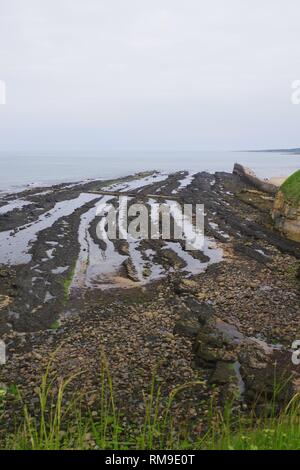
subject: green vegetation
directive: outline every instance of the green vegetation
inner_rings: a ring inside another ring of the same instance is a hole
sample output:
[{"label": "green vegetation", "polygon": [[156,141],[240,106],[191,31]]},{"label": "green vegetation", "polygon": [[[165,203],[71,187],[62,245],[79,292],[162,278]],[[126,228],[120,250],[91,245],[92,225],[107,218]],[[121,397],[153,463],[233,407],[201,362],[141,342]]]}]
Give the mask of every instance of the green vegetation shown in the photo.
[{"label": "green vegetation", "polygon": [[300,202],[300,170],[298,170],[285,181],[280,188],[283,193],[284,194],[286,199],[293,205],[297,206]]},{"label": "green vegetation", "polygon": [[199,434],[185,426],[180,427],[173,420],[172,407],[178,395],[186,389],[199,384],[198,382],[175,387],[169,396],[164,399],[160,387],[157,383],[154,376],[147,396],[144,402],[144,420],[140,425],[128,424],[117,408],[114,397],[112,380],[110,376],[107,364],[104,359],[99,390],[99,407],[97,411],[83,410],[81,393],[73,394],[72,398],[66,399],[66,393],[73,385],[73,381],[81,375],[80,373],[65,380],[54,381],[50,362],[37,390],[39,405],[34,411],[22,400],[20,392],[16,400],[23,403],[21,416],[14,432],[5,432],[5,418],[6,396],[9,392],[1,389],[0,399],[1,449],[44,450],[64,449],[151,450],[163,449],[174,450],[219,450],[300,449],[300,403],[298,393],[278,416],[275,412],[275,406],[269,407],[267,415],[258,417],[253,413],[242,413],[236,403],[228,403],[223,410],[211,403],[207,430]]},{"label": "green vegetation", "polygon": [[74,265],[68,274],[67,278],[65,279],[63,284],[64,292],[64,304],[68,304],[67,303],[69,300],[70,293],[70,289],[73,279],[75,272],[75,265]]},{"label": "green vegetation", "polygon": [[55,330],[57,330],[60,326],[60,322],[57,320],[56,320],[51,324],[50,329]]}]

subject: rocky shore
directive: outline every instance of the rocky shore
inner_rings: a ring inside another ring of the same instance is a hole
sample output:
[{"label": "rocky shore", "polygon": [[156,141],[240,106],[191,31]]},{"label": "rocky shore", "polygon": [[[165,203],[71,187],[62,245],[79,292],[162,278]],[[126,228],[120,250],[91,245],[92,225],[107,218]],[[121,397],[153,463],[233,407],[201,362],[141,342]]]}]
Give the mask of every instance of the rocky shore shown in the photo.
[{"label": "rocky shore", "polygon": [[[29,190],[16,195],[6,195],[0,202],[0,334],[7,347],[7,363],[0,368],[0,385],[9,389],[17,386],[32,409],[36,406],[36,389],[50,357],[58,349],[52,367],[59,379],[84,370],[76,380],[76,388],[82,392],[86,404],[97,413],[101,353],[105,353],[109,363],[117,401],[124,412],[124,420],[140,421],[143,414],[143,400],[154,370],[164,396],[176,385],[193,382],[198,384],[178,395],[174,406],[174,416],[193,424],[197,433],[204,429],[211,397],[215,397],[220,406],[227,396],[235,396],[237,406],[246,409],[254,404],[259,413],[272,399],[274,380],[287,384],[277,398],[279,407],[300,387],[300,368],[292,364],[292,342],[300,338],[300,302],[299,279],[296,275],[299,268],[300,244],[284,237],[274,228],[271,214],[275,195],[237,173],[199,173],[190,175],[186,172],[162,175],[154,172],[111,181],[96,181]],[[95,205],[105,197],[115,202],[116,195],[107,196],[111,193],[130,194],[130,203],[142,201],[149,205],[155,196],[164,202],[172,199],[180,203],[204,204],[207,245],[204,251],[186,251],[182,240],[156,240],[103,242],[97,239],[96,228],[101,218],[95,216]],[[8,424],[16,414],[18,407],[12,394],[7,416]]]}]

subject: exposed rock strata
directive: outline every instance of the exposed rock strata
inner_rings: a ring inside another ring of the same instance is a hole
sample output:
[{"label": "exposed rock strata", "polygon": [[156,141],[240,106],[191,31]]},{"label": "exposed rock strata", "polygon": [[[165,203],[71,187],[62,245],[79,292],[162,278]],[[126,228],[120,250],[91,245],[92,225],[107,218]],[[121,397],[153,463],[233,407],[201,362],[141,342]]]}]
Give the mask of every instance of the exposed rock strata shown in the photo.
[{"label": "exposed rock strata", "polygon": [[278,189],[277,186],[272,184],[267,181],[262,180],[256,176],[256,175],[252,170],[241,165],[237,163],[234,166],[233,173],[237,175],[243,180],[247,183],[251,185],[259,190],[270,194],[275,195]]},{"label": "exposed rock strata", "polygon": [[279,191],[275,199],[274,206],[272,213],[273,220],[276,228],[285,236],[293,241],[300,242],[300,205],[293,205],[288,201],[286,199],[283,192]]}]

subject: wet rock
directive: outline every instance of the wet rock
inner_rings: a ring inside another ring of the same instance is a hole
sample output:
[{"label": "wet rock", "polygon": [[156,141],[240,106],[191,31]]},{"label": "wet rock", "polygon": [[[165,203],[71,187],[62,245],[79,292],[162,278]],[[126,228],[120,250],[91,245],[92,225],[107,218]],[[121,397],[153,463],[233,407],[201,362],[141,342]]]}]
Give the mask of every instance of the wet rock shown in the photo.
[{"label": "wet rock", "polygon": [[214,311],[212,306],[209,304],[205,302],[200,302],[196,300],[196,299],[192,297],[187,297],[189,298],[184,299],[184,302],[187,307],[197,318],[200,325],[205,325],[212,317]]},{"label": "wet rock", "polygon": [[129,279],[135,282],[139,282],[139,279],[138,274],[132,261],[130,257],[123,262],[123,266],[125,267],[126,271],[126,273]]},{"label": "wet rock", "polygon": [[144,277],[148,277],[150,276],[152,271],[151,269],[151,265],[147,264],[146,264],[143,269],[143,275]]},{"label": "wet rock", "polygon": [[241,253],[246,256],[260,263],[265,264],[271,262],[271,258],[250,247],[245,245],[246,244],[237,244],[233,247],[236,253]]},{"label": "wet rock", "polygon": [[118,246],[118,250],[120,254],[125,256],[129,256],[129,246],[127,242],[125,242],[117,241],[119,242],[115,244]]},{"label": "wet rock", "polygon": [[169,265],[175,268],[182,268],[186,266],[186,265],[185,261],[180,258],[174,251],[168,248],[165,248],[161,253],[162,260],[164,261]]}]

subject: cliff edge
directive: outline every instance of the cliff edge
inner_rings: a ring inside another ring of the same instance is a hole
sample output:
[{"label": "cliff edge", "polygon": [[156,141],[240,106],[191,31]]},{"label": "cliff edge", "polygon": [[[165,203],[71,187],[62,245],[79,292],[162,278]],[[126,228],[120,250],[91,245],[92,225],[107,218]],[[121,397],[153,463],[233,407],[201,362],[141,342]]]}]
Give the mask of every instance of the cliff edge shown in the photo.
[{"label": "cliff edge", "polygon": [[300,169],[286,180],[280,188],[276,196],[272,213],[275,226],[283,235],[292,240],[300,242]]}]

